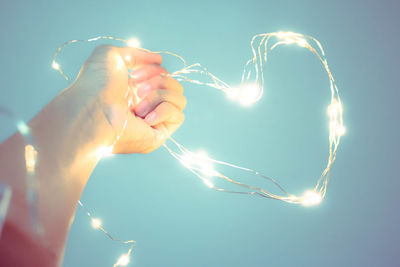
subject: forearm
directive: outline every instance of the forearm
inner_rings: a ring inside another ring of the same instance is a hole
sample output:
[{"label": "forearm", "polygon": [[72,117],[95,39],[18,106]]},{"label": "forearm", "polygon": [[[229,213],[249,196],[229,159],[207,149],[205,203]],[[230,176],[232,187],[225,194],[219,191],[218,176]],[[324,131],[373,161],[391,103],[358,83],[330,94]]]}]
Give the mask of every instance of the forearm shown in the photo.
[{"label": "forearm", "polygon": [[17,133],[1,145],[0,154],[0,162],[2,177],[2,182],[11,186],[13,191],[13,195],[9,213],[7,217],[7,222],[42,245],[53,250],[57,257],[61,259],[69,229],[75,212],[76,205],[91,173],[99,159],[96,153],[98,147],[110,144],[113,131],[107,123],[97,98],[84,88],[71,87],[59,95],[50,103],[29,123],[38,153],[36,177],[38,183],[37,194],[37,200],[39,215],[39,219],[43,229],[42,237],[35,236],[31,227],[29,215],[29,210],[26,199],[26,180],[24,154],[24,139]]}]

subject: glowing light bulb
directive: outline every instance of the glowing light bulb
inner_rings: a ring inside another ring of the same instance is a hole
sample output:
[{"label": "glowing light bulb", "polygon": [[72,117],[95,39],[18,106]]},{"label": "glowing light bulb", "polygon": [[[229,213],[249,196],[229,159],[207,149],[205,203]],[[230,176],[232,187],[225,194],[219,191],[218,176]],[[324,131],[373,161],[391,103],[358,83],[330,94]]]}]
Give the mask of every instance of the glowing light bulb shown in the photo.
[{"label": "glowing light bulb", "polygon": [[283,39],[288,39],[292,37],[297,36],[297,34],[292,32],[287,32],[279,31],[281,32],[277,32],[276,35],[278,38]]},{"label": "glowing light bulb", "polygon": [[341,103],[340,103],[335,100],[332,102],[333,103],[329,105],[328,110],[328,115],[331,117],[335,117],[341,113],[343,108],[342,107]]},{"label": "glowing light bulb", "polygon": [[285,37],[286,33],[284,32],[277,32],[276,35],[278,38],[283,39]]},{"label": "glowing light bulb", "polygon": [[127,41],[127,45],[130,47],[134,47],[137,48],[141,47],[139,40],[136,38],[131,38]]},{"label": "glowing light bulb", "polygon": [[214,184],[210,181],[206,179],[203,180],[203,181],[205,185],[209,187],[209,188],[213,188],[214,186]]},{"label": "glowing light bulb", "polygon": [[59,70],[60,68],[59,64],[58,63],[54,61],[52,64],[52,68],[56,70]]},{"label": "glowing light bulb", "polygon": [[334,117],[338,115],[338,108],[337,103],[335,103],[331,104],[328,108],[328,114],[329,116]]},{"label": "glowing light bulb", "polygon": [[181,157],[181,161],[183,165],[190,169],[195,169],[199,171],[205,176],[211,177],[214,176],[218,176],[219,174],[214,168],[214,167],[211,160],[207,155],[205,151],[200,151],[196,153],[190,152],[186,153]]},{"label": "glowing light bulb", "polygon": [[262,90],[258,84],[252,83],[246,83],[236,87],[230,88],[230,90],[226,92],[228,97],[229,98],[240,103],[241,105],[245,106],[249,106],[253,104],[258,101],[261,96],[262,92]]},{"label": "glowing light bulb", "polygon": [[340,124],[339,125],[337,121],[332,121],[330,124],[330,131],[332,131],[335,135],[339,136],[343,136],[346,132],[346,129],[344,125]]},{"label": "glowing light bulb", "polygon": [[206,153],[205,151],[199,151],[196,155],[196,163],[203,174],[204,175],[209,177],[218,175],[218,174],[217,170],[216,172],[213,165],[210,159]]},{"label": "glowing light bulb", "polygon": [[305,39],[301,38],[296,41],[296,42],[299,46],[304,47],[306,47],[308,43],[307,42]]},{"label": "glowing light bulb", "polygon": [[100,219],[94,218],[93,218],[91,222],[93,228],[97,229],[101,227],[102,223]]},{"label": "glowing light bulb", "polygon": [[337,124],[338,126],[337,121],[331,121],[330,124],[330,130],[336,132],[337,126]]},{"label": "glowing light bulb", "polygon": [[298,197],[294,195],[289,195],[286,199],[286,201],[290,202],[294,202],[292,203],[296,202],[297,199],[298,201]]},{"label": "glowing light bulb", "polygon": [[98,158],[106,157],[107,156],[111,156],[112,154],[112,153],[114,146],[104,146],[102,147],[101,147],[96,150],[96,154]]},{"label": "glowing light bulb", "polygon": [[343,136],[346,132],[346,130],[345,126],[341,125],[337,128],[337,130],[336,134],[339,136]]},{"label": "glowing light bulb", "polygon": [[37,152],[35,148],[31,145],[26,145],[25,148],[25,158],[26,168],[27,172],[32,173],[35,171],[36,166]]},{"label": "glowing light bulb", "polygon": [[116,264],[118,267],[118,265],[123,266],[125,266],[129,264],[130,260],[130,259],[129,255],[125,254],[121,255]]},{"label": "glowing light bulb", "polygon": [[320,204],[322,200],[322,196],[318,193],[314,191],[310,190],[309,190],[307,191],[306,191],[302,197],[301,196],[300,203],[304,206],[312,206]]},{"label": "glowing light bulb", "polygon": [[192,153],[186,153],[181,157],[181,161],[183,165],[189,168],[192,168],[193,165],[194,167],[195,161],[194,157]]}]

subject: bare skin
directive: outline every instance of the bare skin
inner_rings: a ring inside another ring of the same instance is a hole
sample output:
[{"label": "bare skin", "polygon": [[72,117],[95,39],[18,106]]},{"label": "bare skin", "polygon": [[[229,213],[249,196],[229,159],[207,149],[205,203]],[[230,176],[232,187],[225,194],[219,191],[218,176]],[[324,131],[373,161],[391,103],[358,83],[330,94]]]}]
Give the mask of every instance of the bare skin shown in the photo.
[{"label": "bare skin", "polygon": [[[98,46],[83,66],[75,82],[56,97],[29,123],[33,134],[38,155],[37,179],[39,183],[38,194],[38,206],[40,219],[44,232],[39,238],[32,230],[26,198],[24,148],[25,144],[22,136],[17,133],[0,145],[0,167],[1,173],[0,182],[12,186],[13,196],[0,243],[0,262],[8,262],[14,266],[61,266],[66,241],[74,215],[77,203],[92,172],[100,159],[96,152],[99,147],[112,145],[123,126],[124,120],[128,118],[127,128],[114,148],[113,153],[148,153],[156,149],[165,142],[166,137],[174,132],[182,124],[184,117],[182,111],[186,104],[182,86],[175,80],[167,75],[167,71],[160,66],[162,59],[160,55],[133,48],[123,48],[108,46]],[[137,93],[142,101],[136,104],[135,96],[126,94],[128,85],[138,87]],[[127,66],[134,69],[132,78],[128,78]],[[22,257],[18,257],[21,251],[29,251]],[[127,118],[127,105],[131,102],[129,114]]]}]

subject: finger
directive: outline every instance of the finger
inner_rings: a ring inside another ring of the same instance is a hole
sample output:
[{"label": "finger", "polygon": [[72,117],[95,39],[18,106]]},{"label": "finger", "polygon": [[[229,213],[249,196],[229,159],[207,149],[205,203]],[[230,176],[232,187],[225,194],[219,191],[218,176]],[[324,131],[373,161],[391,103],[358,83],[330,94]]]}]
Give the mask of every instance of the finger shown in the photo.
[{"label": "finger", "polygon": [[139,83],[158,75],[162,74],[166,74],[168,73],[164,68],[159,65],[154,64],[150,64],[141,67],[134,71],[132,73],[129,80],[129,85],[134,86]]},{"label": "finger", "polygon": [[175,106],[180,110],[184,109],[186,105],[186,98],[181,94],[173,91],[158,89],[159,90],[154,90],[149,93],[134,109],[135,114],[140,117],[144,117],[155,108],[162,102],[168,102]]},{"label": "finger", "polygon": [[162,62],[162,58],[160,54],[153,53],[148,50],[140,48],[128,47],[117,47],[119,53],[125,62],[128,67],[131,68],[135,65],[148,64],[161,64]]},{"label": "finger", "polygon": [[183,93],[183,88],[181,84],[176,80],[170,76],[162,75],[158,75],[144,82],[140,83],[137,87],[137,93],[140,98],[145,98],[148,93],[152,90],[158,89],[162,89],[174,91],[179,93]]},{"label": "finger", "polygon": [[182,111],[172,104],[168,102],[162,102],[162,103],[158,105],[155,109],[146,116],[144,120],[147,123],[151,126],[154,126],[163,123],[168,128],[169,125],[177,125],[178,127],[183,123],[184,119],[184,115]]}]

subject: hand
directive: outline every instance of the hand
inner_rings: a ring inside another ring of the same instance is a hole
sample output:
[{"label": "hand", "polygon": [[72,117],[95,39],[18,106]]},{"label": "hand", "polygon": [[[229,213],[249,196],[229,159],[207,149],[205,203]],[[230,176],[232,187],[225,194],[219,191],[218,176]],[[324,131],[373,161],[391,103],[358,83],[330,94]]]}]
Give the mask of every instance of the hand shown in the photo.
[{"label": "hand", "polygon": [[[8,251],[16,251],[15,255],[6,255],[15,262],[9,266],[58,266],[61,262],[67,236],[79,198],[93,170],[100,159],[97,152],[100,147],[113,145],[115,153],[147,153],[159,147],[182,123],[184,118],[182,112],[186,102],[182,94],[182,86],[167,73],[160,65],[162,60],[161,56],[141,49],[127,47],[99,46],[84,64],[75,82],[56,97],[48,104],[28,123],[37,149],[37,166],[35,177],[37,184],[37,203],[39,217],[43,232],[40,237],[33,231],[30,222],[30,211],[26,201],[27,191],[24,151],[26,144],[24,139],[18,132],[0,145],[0,168],[3,174],[0,182],[11,186],[13,193],[10,208],[0,241],[0,249],[6,247]],[[125,120],[128,123],[118,142],[114,145],[115,139],[122,131]],[[18,251],[30,251],[23,257],[18,257]],[[134,69],[132,75],[128,77],[128,69]],[[136,95],[144,99],[139,102]]]},{"label": "hand", "polygon": [[[182,111],[186,104],[182,86],[168,74],[166,70],[160,66],[162,59],[160,55],[136,48],[103,45],[96,48],[90,57],[83,66],[74,85],[80,88],[90,88],[89,93],[98,95],[98,100],[108,122],[112,126],[114,133],[109,138],[110,146],[119,134],[123,133],[114,147],[113,153],[147,153],[156,149],[183,123],[184,117]],[[134,70],[129,77],[127,68]],[[122,130],[127,119],[126,129]]]}]

